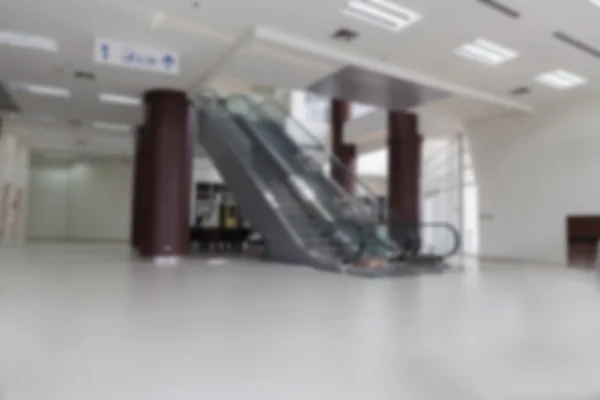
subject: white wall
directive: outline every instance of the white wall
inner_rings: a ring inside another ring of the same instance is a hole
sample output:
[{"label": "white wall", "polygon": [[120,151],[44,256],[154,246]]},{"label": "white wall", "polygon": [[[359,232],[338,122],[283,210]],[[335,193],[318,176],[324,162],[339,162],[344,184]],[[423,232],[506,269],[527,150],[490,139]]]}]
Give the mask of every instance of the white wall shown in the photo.
[{"label": "white wall", "polygon": [[67,198],[69,179],[69,167],[65,165],[47,165],[45,166],[33,166],[31,169],[30,184],[29,217],[28,215],[27,233],[28,239],[54,239],[52,240],[64,239],[68,237],[67,222]]},{"label": "white wall", "polygon": [[126,241],[130,238],[132,182],[132,167],[130,163],[114,159],[81,162],[33,162],[30,182],[32,197],[29,206],[28,238],[36,240],[59,240]]},{"label": "white wall", "polygon": [[480,195],[481,233],[481,255],[488,256],[565,262],[567,258],[565,217],[570,214],[600,214],[600,98],[548,107],[531,115],[509,115],[479,121],[469,126],[471,148]]},{"label": "white wall", "polygon": [[[28,239],[37,240],[129,241],[130,234],[132,189],[132,165],[116,159],[109,159],[84,162],[74,162],[66,160],[43,160],[38,158],[32,165],[30,182],[31,188],[31,200],[29,204],[29,219],[27,229]],[[193,161],[192,182],[222,182],[221,176],[208,158],[198,158]],[[190,191],[192,201],[195,195],[194,184]]]},{"label": "white wall", "polygon": [[70,237],[82,240],[108,240],[127,241],[130,237],[132,189],[132,164],[121,161],[98,163],[76,163],[71,167],[68,198],[68,229]]},{"label": "white wall", "polygon": [[28,146],[23,138],[24,132],[22,128],[8,121],[0,121],[0,245],[18,245],[23,243],[25,235],[26,211],[26,205],[28,200],[29,150]]}]

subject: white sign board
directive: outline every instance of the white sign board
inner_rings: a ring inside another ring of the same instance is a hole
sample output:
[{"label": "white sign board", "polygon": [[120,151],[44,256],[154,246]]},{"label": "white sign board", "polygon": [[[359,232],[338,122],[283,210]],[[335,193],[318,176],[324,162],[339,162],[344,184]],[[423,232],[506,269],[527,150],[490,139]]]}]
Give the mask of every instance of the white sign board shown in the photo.
[{"label": "white sign board", "polygon": [[96,63],[113,65],[119,67],[146,70],[159,73],[176,74],[180,74],[180,58],[177,52],[125,43],[109,39],[96,39],[94,49],[94,59]]}]

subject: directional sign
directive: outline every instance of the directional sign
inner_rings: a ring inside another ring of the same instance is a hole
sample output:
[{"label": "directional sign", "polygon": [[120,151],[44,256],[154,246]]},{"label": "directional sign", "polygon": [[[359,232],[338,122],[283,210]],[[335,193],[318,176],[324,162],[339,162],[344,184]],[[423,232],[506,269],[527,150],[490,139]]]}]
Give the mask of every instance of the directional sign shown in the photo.
[{"label": "directional sign", "polygon": [[117,41],[110,39],[95,39],[94,57],[95,63],[108,64],[125,68],[130,68],[170,74],[180,74],[180,58],[178,53],[162,49],[153,48]]}]

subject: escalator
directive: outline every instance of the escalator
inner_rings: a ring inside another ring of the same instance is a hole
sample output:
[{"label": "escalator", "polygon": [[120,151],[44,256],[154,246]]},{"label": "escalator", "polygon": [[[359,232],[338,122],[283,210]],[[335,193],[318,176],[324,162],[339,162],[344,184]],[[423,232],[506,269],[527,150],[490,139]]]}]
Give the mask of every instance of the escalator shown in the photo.
[{"label": "escalator", "polygon": [[[231,96],[224,100],[207,91],[194,100],[197,110],[196,120],[199,139],[230,187],[242,210],[252,224],[266,239],[268,256],[273,259],[291,263],[312,265],[319,268],[365,275],[402,275],[443,269],[443,257],[423,257],[416,247],[419,243],[417,230],[404,227],[402,241],[394,241],[379,230],[377,200],[364,184],[357,188],[360,199],[348,193],[329,177],[328,166],[337,164],[312,135],[288,117],[276,103],[269,102],[257,103],[244,96]],[[289,127],[289,121],[299,126]]]}]

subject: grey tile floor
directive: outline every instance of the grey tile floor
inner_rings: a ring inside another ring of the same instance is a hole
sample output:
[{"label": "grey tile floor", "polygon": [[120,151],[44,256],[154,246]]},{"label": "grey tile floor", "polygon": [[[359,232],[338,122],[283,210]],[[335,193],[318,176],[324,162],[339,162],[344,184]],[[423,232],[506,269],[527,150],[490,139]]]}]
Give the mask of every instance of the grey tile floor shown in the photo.
[{"label": "grey tile floor", "polygon": [[309,269],[250,261],[214,259],[186,261],[181,267],[159,267],[134,261],[125,247],[110,245],[37,245],[18,250],[0,250],[0,383],[2,400],[194,400],[215,399],[306,400],[359,399],[522,400],[600,399],[600,285],[595,273],[541,265],[469,264],[463,273],[388,280],[371,280],[325,273]]}]

